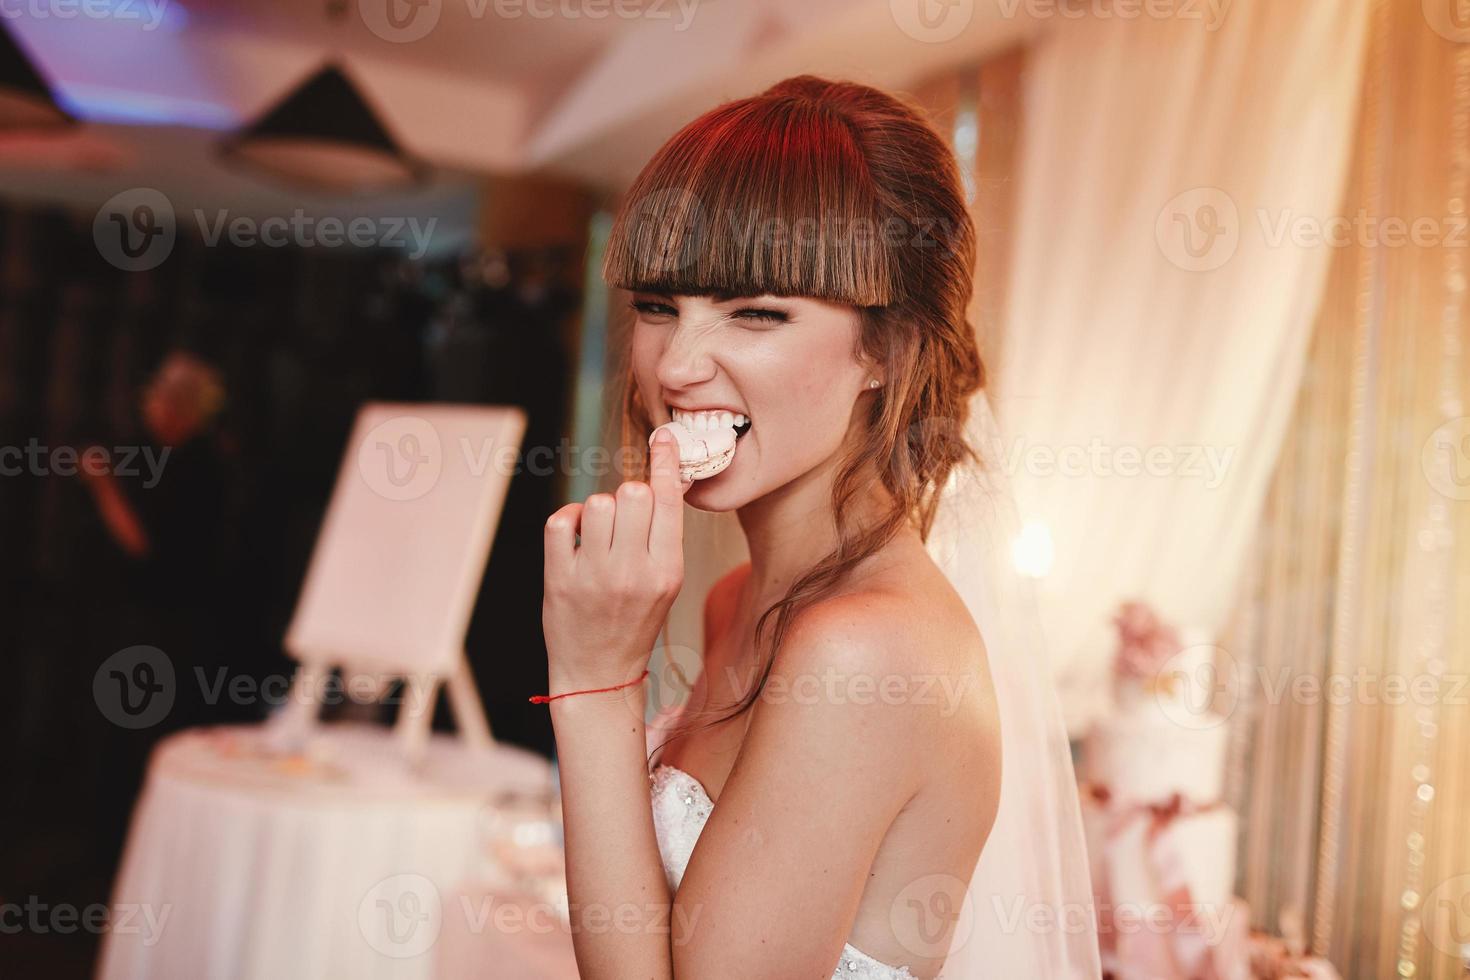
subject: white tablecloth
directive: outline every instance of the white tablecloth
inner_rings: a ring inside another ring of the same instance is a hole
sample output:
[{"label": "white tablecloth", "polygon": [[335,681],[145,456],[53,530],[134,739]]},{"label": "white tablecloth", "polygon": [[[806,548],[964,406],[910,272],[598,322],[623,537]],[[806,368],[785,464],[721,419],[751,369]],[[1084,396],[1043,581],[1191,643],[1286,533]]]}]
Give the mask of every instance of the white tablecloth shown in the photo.
[{"label": "white tablecloth", "polygon": [[[97,974],[100,980],[419,980],[451,975],[439,966],[451,944],[457,961],[469,951],[462,942],[440,943],[441,934],[464,938],[458,918],[479,907],[460,896],[480,893],[485,859],[484,810],[500,790],[547,788],[553,780],[548,763],[537,754],[509,746],[478,754],[451,737],[434,737],[419,775],[401,766],[386,728],[332,726],[311,755],[283,758],[262,752],[259,728],[213,728],[185,731],[161,743],[151,761],[114,891],[114,907],[121,910],[104,945]],[[499,933],[485,944],[547,945],[544,935]]]}]

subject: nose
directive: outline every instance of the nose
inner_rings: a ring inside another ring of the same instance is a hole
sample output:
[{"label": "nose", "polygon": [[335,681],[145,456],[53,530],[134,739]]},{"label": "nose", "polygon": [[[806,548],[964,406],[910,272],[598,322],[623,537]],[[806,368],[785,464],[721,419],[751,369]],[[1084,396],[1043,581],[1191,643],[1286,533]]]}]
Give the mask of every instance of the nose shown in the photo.
[{"label": "nose", "polygon": [[696,324],[682,322],[668,333],[668,339],[658,360],[656,373],[659,383],[667,390],[678,390],[710,380],[717,371],[712,349],[714,331]]}]

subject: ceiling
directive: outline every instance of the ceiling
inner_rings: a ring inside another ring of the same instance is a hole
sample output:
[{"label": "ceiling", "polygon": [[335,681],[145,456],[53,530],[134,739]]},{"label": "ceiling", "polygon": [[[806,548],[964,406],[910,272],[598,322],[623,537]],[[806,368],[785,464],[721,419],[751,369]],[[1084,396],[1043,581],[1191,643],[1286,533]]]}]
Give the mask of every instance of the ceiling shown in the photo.
[{"label": "ceiling", "polygon": [[[3,20],[84,125],[64,137],[0,138],[0,189],[12,199],[53,200],[93,208],[121,190],[142,186],[160,189],[179,207],[229,207],[243,213],[275,213],[295,207],[335,214],[418,214],[440,216],[439,243],[453,243],[472,231],[477,174],[535,171],[558,173],[612,192],[629,181],[653,149],[686,120],[719,100],[747,94],[790,74],[810,72],[898,87],[1017,42],[1037,27],[1012,0],[313,0],[27,0]],[[328,59],[342,63],[407,150],[436,166],[433,184],[413,194],[354,202],[307,198],[224,168],[213,153],[220,134],[248,122]]]}]

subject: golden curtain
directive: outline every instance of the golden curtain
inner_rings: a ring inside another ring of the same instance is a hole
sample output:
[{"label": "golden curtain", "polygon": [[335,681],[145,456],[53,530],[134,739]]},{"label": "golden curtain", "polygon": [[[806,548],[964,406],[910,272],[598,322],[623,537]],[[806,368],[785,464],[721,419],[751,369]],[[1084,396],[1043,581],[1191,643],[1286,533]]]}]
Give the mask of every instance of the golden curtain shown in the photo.
[{"label": "golden curtain", "polygon": [[1470,450],[1467,279],[1466,195],[1470,178],[1470,31],[1470,3],[1437,23],[1432,4],[1376,0],[1351,185],[1340,214],[1321,225],[1332,236],[1333,264],[1293,422],[1264,511],[1255,559],[1227,645],[1240,667],[1232,787],[1245,821],[1240,884],[1258,927],[1298,935],[1352,978],[1459,978],[1470,949]]}]

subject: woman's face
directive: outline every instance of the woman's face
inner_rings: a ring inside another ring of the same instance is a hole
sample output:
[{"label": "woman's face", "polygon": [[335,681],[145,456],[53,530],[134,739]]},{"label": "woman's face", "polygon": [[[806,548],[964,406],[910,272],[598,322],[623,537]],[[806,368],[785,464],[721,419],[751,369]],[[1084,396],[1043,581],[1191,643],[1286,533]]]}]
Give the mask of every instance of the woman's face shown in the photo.
[{"label": "woman's face", "polygon": [[635,292],[632,366],[637,386],[656,426],[672,420],[674,409],[716,409],[745,415],[751,425],[739,436],[733,462],[717,476],[694,482],[684,499],[702,511],[732,511],[815,470],[839,452],[856,420],[855,405],[873,372],[853,354],[860,325],[858,311],[850,305],[808,298],[768,296],[736,299]]}]

